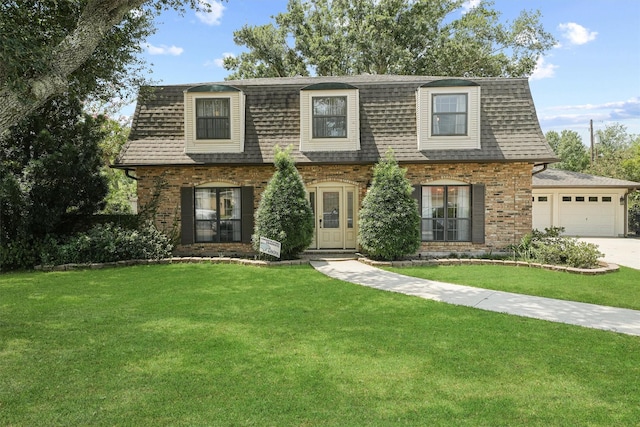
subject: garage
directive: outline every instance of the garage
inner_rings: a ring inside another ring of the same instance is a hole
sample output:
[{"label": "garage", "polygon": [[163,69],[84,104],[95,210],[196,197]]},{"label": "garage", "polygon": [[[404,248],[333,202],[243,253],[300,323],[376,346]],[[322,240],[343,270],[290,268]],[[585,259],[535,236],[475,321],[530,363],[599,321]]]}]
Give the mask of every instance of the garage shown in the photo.
[{"label": "garage", "polygon": [[533,175],[532,188],[532,228],[540,230],[551,227],[564,227],[566,235],[581,237],[617,237],[626,236],[628,231],[627,206],[629,193],[640,189],[640,183],[567,171],[549,169]]}]

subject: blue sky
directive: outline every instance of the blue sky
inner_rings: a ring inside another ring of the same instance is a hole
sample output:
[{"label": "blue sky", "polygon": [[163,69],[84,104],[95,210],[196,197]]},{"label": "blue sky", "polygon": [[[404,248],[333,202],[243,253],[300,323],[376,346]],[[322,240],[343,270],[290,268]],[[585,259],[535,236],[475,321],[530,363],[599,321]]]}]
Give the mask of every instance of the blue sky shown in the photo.
[{"label": "blue sky", "polygon": [[[530,85],[543,132],[567,129],[578,131],[585,144],[589,144],[589,119],[593,120],[595,129],[603,129],[608,123],[623,123],[630,133],[640,134],[640,0],[495,0],[493,8],[501,12],[503,20],[513,20],[521,10],[541,10],[543,27],[555,36],[559,44],[538,61],[538,66],[530,79]],[[202,0],[211,4],[211,13],[205,14],[189,10],[182,16],[173,11],[164,12],[157,20],[158,31],[144,45],[144,56],[151,65],[152,73],[149,77],[160,84],[177,84],[222,81],[228,73],[221,65],[223,56],[240,54],[243,48],[233,43],[233,31],[245,25],[260,25],[271,22],[271,17],[286,10],[287,0],[231,0],[224,2],[213,0]],[[468,0],[467,6],[471,8],[476,0]]]}]

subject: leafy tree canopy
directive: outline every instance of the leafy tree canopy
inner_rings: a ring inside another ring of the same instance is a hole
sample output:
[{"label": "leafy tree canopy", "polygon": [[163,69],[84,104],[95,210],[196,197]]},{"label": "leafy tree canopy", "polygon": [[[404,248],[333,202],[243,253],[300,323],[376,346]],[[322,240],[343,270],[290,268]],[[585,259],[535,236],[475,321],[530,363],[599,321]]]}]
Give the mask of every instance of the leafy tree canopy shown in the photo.
[{"label": "leafy tree canopy", "polygon": [[580,135],[576,131],[564,130],[559,134],[554,131],[549,131],[546,135],[547,140],[557,156],[560,158],[560,162],[553,164],[552,167],[560,169],[578,172],[584,171],[589,165],[589,155]]},{"label": "leafy tree canopy", "polygon": [[54,96],[66,93],[83,100],[88,94],[105,99],[116,95],[123,96],[143,80],[144,63],[137,56],[141,49],[140,42],[153,32],[152,22],[154,14],[171,7],[182,11],[184,7],[200,8],[202,4],[197,0],[86,0],[69,1],[47,0],[33,1],[9,0],[0,3],[0,137],[5,137],[8,129],[43,105]]},{"label": "leafy tree canopy", "polygon": [[512,22],[502,22],[498,11],[492,9],[493,2],[486,1],[462,14],[463,0],[290,0],[286,11],[275,16],[274,22],[261,26],[245,26],[234,33],[234,41],[248,50],[237,57],[225,59],[225,68],[233,72],[227,78],[279,77],[314,74],[319,75],[385,74],[469,76],[527,76],[531,74],[539,57],[554,45],[555,39],[539,23],[540,13],[524,11]]}]

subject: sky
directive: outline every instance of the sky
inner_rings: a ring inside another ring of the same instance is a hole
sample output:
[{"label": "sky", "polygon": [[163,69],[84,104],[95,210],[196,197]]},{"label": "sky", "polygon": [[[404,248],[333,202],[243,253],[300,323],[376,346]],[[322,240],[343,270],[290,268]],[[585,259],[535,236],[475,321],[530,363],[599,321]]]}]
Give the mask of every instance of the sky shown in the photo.
[{"label": "sky", "polygon": [[[538,64],[530,79],[530,85],[541,127],[543,132],[569,130],[577,131],[586,146],[590,140],[590,119],[596,132],[613,123],[622,123],[630,134],[640,134],[640,0],[494,0],[493,8],[500,12],[502,22],[514,20],[522,10],[540,10],[542,26],[556,38],[558,44],[538,60]],[[233,32],[245,25],[262,25],[273,21],[272,17],[286,10],[287,0],[201,0],[210,4],[210,14],[188,10],[182,16],[174,11],[163,12],[156,20],[157,31],[143,46],[143,56],[148,62],[152,71],[150,77],[156,84],[184,84],[222,81],[230,73],[221,66],[224,56],[237,55],[245,49],[233,43]],[[480,0],[468,0],[464,7],[472,7]],[[133,105],[123,111],[132,115]]]}]

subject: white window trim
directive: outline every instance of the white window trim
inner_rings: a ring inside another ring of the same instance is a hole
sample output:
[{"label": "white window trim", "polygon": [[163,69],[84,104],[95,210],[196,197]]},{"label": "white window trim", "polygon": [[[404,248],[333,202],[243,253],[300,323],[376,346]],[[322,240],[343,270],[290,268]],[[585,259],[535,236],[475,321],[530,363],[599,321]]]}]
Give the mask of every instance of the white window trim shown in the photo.
[{"label": "white window trim", "polygon": [[[462,87],[419,87],[416,93],[416,99],[418,146],[418,150],[440,150],[463,149],[481,149],[481,144],[480,137],[481,133],[480,124],[480,86],[466,86]],[[440,94],[467,94],[467,135],[432,135],[432,116],[433,95]]]},{"label": "white window trim", "polygon": [[[185,142],[185,152],[190,153],[238,153],[244,151],[245,135],[245,96],[243,92],[230,91],[228,92],[185,92],[185,110],[184,114]],[[229,99],[230,117],[230,138],[226,139],[197,139],[196,134],[197,130],[196,103],[197,99]]]},{"label": "white window trim", "polygon": [[[358,89],[333,89],[331,90],[302,90],[300,93],[300,117],[301,115],[300,151],[304,152],[323,151],[355,151],[360,150],[359,99],[359,94]],[[347,98],[347,136],[343,138],[338,137],[324,138],[313,138],[313,128],[312,99],[315,97],[337,97],[342,96]]]}]

